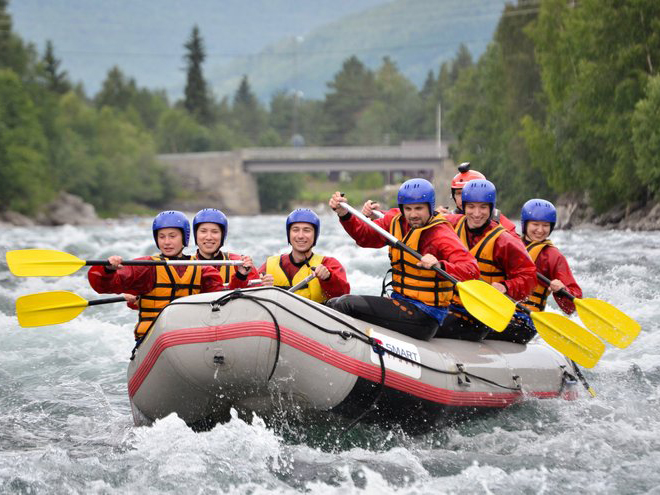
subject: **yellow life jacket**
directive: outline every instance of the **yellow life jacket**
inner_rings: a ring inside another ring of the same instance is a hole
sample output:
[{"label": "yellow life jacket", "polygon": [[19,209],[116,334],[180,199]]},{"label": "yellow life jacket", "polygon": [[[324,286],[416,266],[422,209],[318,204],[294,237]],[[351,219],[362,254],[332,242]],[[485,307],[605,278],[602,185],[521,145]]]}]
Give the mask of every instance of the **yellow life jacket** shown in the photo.
[{"label": "yellow life jacket", "polygon": [[466,218],[464,215],[456,225],[455,230],[462,243],[469,249],[471,254],[475,257],[478,263],[482,279],[488,283],[501,282],[505,280],[505,274],[500,267],[496,265],[493,259],[494,246],[497,239],[506,229],[500,225],[498,225],[484,236],[481,240],[470,249],[468,244],[467,233]]},{"label": "yellow life jacket", "polygon": [[[236,274],[236,265],[219,265],[214,267],[219,271],[223,281],[223,285],[228,286],[230,282],[232,277]],[[220,252],[212,259],[217,260],[230,260],[230,252]],[[196,255],[192,255],[191,259],[198,259],[203,260],[203,257],[199,257],[196,252]]]},{"label": "yellow life jacket", "polygon": [[[522,303],[527,308],[532,311],[544,311],[550,291],[549,287],[544,286],[539,283],[538,282],[529,298]],[[548,239],[541,242],[534,241],[527,245],[526,249],[532,259],[535,263],[542,250],[548,246],[553,246],[552,242]]]},{"label": "yellow life jacket", "polygon": [[[266,264],[266,272],[274,276],[274,285],[288,290],[313,273],[310,267],[315,267],[322,264],[324,257],[314,253],[313,256],[309,259],[307,264],[302,266],[290,281],[281,266],[281,256],[278,255],[269,257]],[[318,278],[313,278],[306,287],[295,292],[297,294],[301,296],[317,302],[322,303],[326,301],[327,297],[322,289]]]},{"label": "yellow life jacket", "polygon": [[[134,331],[136,339],[142,337],[149,331],[157,317],[167,305],[175,299],[201,292],[201,282],[202,266],[188,266],[184,274],[180,278],[175,268],[165,265],[157,265],[156,270],[156,283],[151,291],[140,296],[138,301],[139,319]],[[166,258],[160,256],[152,256],[152,260],[161,260]]]},{"label": "yellow life jacket", "polygon": [[[392,271],[392,289],[402,295],[422,302],[431,306],[447,306],[451,301],[454,291],[454,285],[432,269],[425,269],[417,266],[418,259],[401,249],[391,246],[389,253]],[[389,228],[390,233],[400,241],[417,252],[422,233],[439,225],[449,222],[439,214],[432,217],[425,226],[418,228],[411,228],[407,234],[403,236],[403,218],[401,213],[392,219]]]}]

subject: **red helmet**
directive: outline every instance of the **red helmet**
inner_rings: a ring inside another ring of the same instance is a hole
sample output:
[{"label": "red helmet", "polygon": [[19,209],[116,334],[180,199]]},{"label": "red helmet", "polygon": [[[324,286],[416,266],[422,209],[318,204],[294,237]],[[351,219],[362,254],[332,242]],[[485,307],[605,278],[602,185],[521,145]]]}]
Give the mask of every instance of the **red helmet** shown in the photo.
[{"label": "red helmet", "polygon": [[463,162],[458,167],[459,173],[455,175],[451,182],[451,191],[462,189],[465,185],[465,184],[471,180],[478,179],[487,179],[481,172],[470,170],[470,162]]}]

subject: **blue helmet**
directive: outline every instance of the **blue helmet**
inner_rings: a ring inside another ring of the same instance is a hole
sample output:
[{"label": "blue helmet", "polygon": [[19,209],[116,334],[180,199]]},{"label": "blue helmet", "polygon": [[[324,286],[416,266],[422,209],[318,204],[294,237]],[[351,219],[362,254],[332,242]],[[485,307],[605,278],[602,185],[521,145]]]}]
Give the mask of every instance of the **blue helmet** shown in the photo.
[{"label": "blue helmet", "polygon": [[192,226],[195,243],[197,243],[196,235],[199,224],[204,223],[213,223],[217,224],[221,227],[222,231],[220,246],[223,245],[228,233],[228,221],[226,215],[220,210],[213,208],[206,208],[199,211],[195,216],[193,220]]},{"label": "blue helmet", "polygon": [[320,220],[316,213],[309,209],[303,208],[292,210],[287,218],[286,223],[287,242],[290,243],[290,227],[293,223],[304,222],[313,225],[315,232],[314,241],[313,245],[316,245],[320,232]]},{"label": "blue helmet", "polygon": [[420,178],[414,178],[404,182],[399,189],[397,200],[400,210],[403,211],[403,204],[409,204],[424,203],[428,204],[430,213],[432,216],[435,209],[435,192],[432,184],[427,180]]},{"label": "blue helmet", "polygon": [[556,209],[552,203],[543,199],[529,199],[523,206],[521,212],[521,223],[523,236],[526,231],[526,223],[529,221],[533,221],[546,222],[550,223],[550,233],[553,230],[556,223],[557,217]]},{"label": "blue helmet", "polygon": [[466,184],[462,190],[461,196],[464,210],[466,203],[486,203],[490,204],[491,213],[495,209],[497,192],[493,183],[485,179],[473,179],[466,183]]},{"label": "blue helmet", "polygon": [[154,219],[152,227],[153,235],[156,245],[158,245],[157,238],[157,231],[164,228],[177,228],[182,230],[183,238],[183,247],[188,246],[188,243],[190,235],[190,223],[184,214],[179,211],[162,211]]}]

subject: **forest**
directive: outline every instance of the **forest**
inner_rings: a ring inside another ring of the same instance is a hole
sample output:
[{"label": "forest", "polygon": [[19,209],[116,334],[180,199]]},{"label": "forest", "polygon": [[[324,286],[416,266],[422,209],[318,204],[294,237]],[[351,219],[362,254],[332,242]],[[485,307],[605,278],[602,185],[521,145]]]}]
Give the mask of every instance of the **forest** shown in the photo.
[{"label": "forest", "polygon": [[[442,109],[442,135],[452,140],[451,154],[455,161],[470,161],[498,186],[500,207],[511,214],[529,197],[555,198],[564,193],[582,194],[597,211],[657,201],[660,197],[660,5],[656,0],[521,0],[504,8],[493,39],[477,61],[462,44],[452,59],[430,69],[421,89],[401,74],[393,58],[386,57],[372,70],[356,56],[348,56],[327,86],[324,99],[306,99],[285,90],[274,93],[266,104],[257,98],[245,76],[231,98],[216,99],[203,72],[205,56],[203,33],[194,25],[180,47],[187,77],[183,98],[170,102],[164,91],[145,88],[118,67],[110,69],[98,94],[90,95],[64,69],[53,42],[37,48],[13,30],[6,0],[0,2],[0,212],[8,209],[32,216],[61,190],[77,195],[95,206],[102,215],[146,212],[166,206],[171,198],[181,193],[175,180],[157,163],[156,154],[196,151],[218,151],[257,146],[291,146],[293,135],[301,135],[306,145],[379,145],[434,138],[438,104]],[[263,210],[280,211],[301,196],[301,177],[272,174],[257,177]]]}]

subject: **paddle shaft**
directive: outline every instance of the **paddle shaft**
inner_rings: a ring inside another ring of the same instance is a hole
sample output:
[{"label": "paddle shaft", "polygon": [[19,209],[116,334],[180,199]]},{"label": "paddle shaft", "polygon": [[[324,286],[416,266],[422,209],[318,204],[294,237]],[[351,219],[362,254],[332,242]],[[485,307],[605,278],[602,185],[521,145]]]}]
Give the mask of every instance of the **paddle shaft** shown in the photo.
[{"label": "paddle shaft", "polygon": [[[122,261],[121,265],[130,266],[164,266],[183,265],[187,266],[192,265],[234,266],[243,264],[242,260],[128,260]],[[111,263],[107,260],[85,260],[85,266],[111,266]]]},{"label": "paddle shaft", "polygon": [[[362,213],[346,203],[342,203],[342,207],[346,208],[349,212],[357,217],[364,222],[364,223],[384,237],[390,244],[406,252],[416,258],[421,260],[422,255],[399,240],[389,232],[385,230],[362,214]],[[456,285],[459,281],[441,268],[434,266],[431,268],[453,284]]]},{"label": "paddle shaft", "polygon": [[573,367],[578,378],[580,380],[584,387],[589,393],[592,397],[596,397],[596,395],[595,391],[590,385],[585,378],[577,364],[576,365],[575,361],[571,360]]},{"label": "paddle shaft", "polygon": [[[560,293],[559,294],[569,298],[572,302],[576,297],[569,292],[564,288],[563,288],[556,292]],[[551,280],[546,277],[539,272],[537,272],[537,278],[549,286],[551,282]]]},{"label": "paddle shaft", "polygon": [[303,288],[308,285],[308,284],[315,276],[314,272],[313,273],[309,275],[304,279],[295,285],[288,289],[289,292],[295,292]]},{"label": "paddle shaft", "polygon": [[121,302],[126,302],[126,298],[119,296],[121,297],[116,297],[101,299],[86,301],[88,302],[88,306],[92,306],[106,304]]}]

